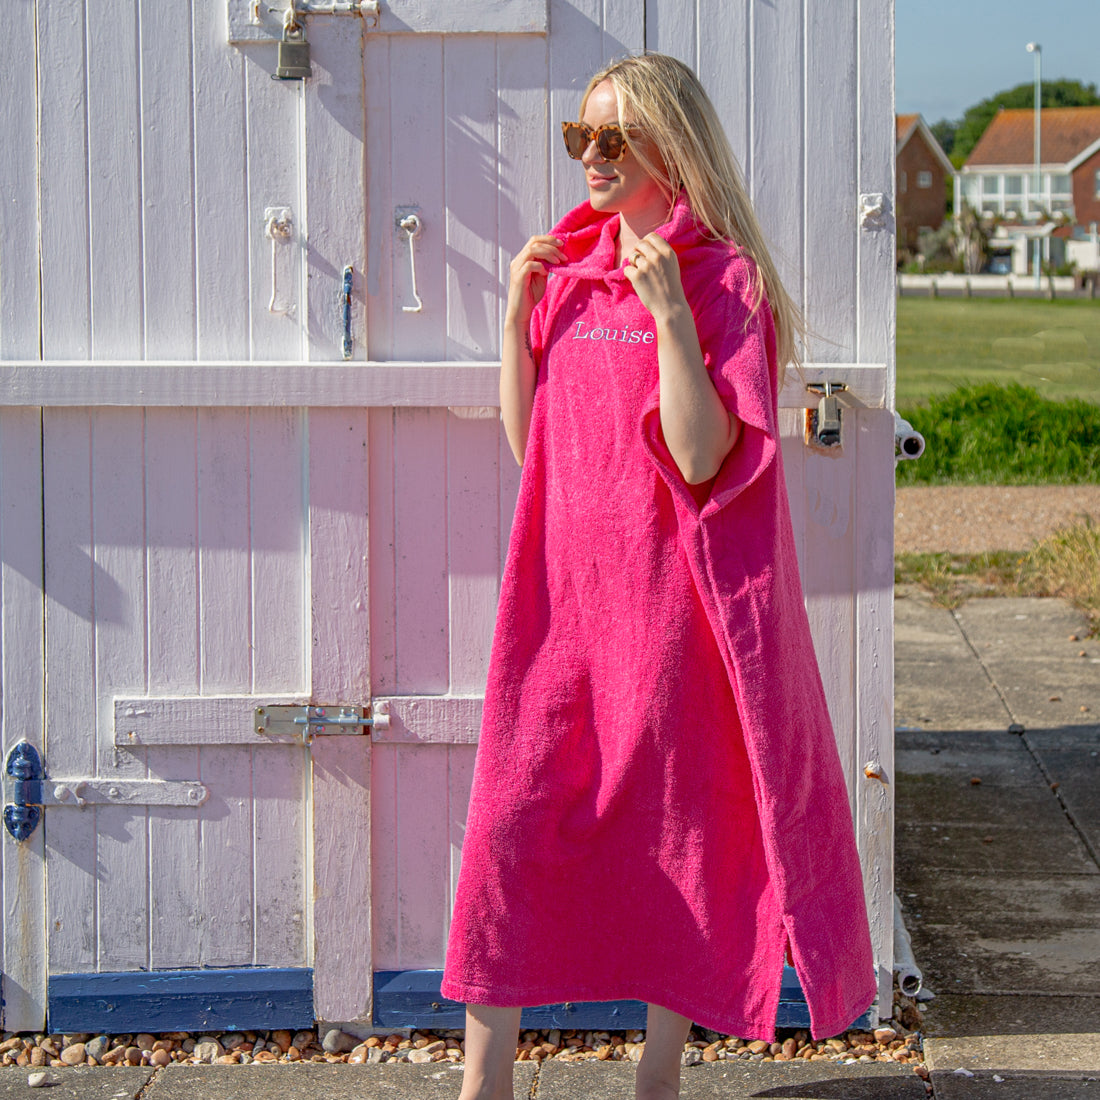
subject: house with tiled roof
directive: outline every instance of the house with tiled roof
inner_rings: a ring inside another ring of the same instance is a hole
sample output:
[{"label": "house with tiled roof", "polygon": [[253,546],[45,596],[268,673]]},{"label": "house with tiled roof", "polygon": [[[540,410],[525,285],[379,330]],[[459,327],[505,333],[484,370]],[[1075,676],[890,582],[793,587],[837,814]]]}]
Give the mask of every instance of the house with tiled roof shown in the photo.
[{"label": "house with tiled roof", "polygon": [[[960,171],[956,195],[957,213],[963,201],[984,216],[1004,219],[998,235],[1012,237],[1044,237],[1048,242],[1044,250],[1045,259],[1052,259],[1050,237],[1093,234],[1100,219],[1100,106],[1086,107],[1044,108],[1040,113],[1040,151],[1039,178],[1036,184],[1034,149],[1034,111],[1030,109],[1002,109],[993,119]],[[1068,227],[1075,223],[1076,232]]]},{"label": "house with tiled roof", "polygon": [[952,165],[920,114],[896,115],[896,199],[895,204],[898,246],[916,251],[920,231],[939,229],[947,215],[946,180],[955,172]]}]

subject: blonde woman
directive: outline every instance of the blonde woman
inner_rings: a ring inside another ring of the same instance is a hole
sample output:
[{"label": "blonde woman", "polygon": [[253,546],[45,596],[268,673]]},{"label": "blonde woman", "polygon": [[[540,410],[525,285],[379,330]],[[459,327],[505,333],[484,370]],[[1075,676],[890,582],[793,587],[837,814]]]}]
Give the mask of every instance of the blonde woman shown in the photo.
[{"label": "blonde woman", "polygon": [[648,1100],[678,1096],[681,1048],[692,1022],[746,1038],[773,1039],[784,954],[798,970],[817,1038],[844,1030],[876,994],[867,922],[848,800],[802,602],[777,432],[777,396],[784,367],[796,361],[802,321],[777,276],[713,106],[689,67],[664,55],[623,59],[591,78],[577,122],[562,123],[566,149],[584,170],[589,198],[548,234],[531,238],[511,265],[502,359],[501,402],[505,430],[523,474],[499,606],[443,993],[468,1005],[463,1100],[510,1100],[520,1006],[629,998],[648,1002],[647,1040],[636,1078],[636,1096]]}]

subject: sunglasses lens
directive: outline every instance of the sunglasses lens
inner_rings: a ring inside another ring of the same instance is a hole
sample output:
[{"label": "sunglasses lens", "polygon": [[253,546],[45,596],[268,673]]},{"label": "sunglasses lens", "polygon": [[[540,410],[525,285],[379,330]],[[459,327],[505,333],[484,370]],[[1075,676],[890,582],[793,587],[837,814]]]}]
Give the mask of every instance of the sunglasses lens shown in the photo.
[{"label": "sunglasses lens", "polygon": [[606,127],[601,130],[597,136],[597,148],[602,158],[609,161],[618,160],[624,153],[624,134],[616,127]]},{"label": "sunglasses lens", "polygon": [[575,160],[581,158],[591,138],[591,131],[579,123],[564,123],[563,128],[563,134],[568,155]]}]

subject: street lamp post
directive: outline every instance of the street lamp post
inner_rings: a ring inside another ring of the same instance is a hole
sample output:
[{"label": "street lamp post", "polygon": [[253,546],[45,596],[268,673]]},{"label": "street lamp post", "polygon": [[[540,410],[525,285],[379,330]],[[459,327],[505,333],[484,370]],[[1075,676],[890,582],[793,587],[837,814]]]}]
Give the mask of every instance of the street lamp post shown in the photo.
[{"label": "street lamp post", "polygon": [[[1037,203],[1041,188],[1041,169],[1041,46],[1036,42],[1027,43],[1027,51],[1034,54],[1035,59],[1034,100],[1034,201]],[[1035,287],[1038,292],[1041,288],[1041,239],[1037,232],[1034,241],[1034,255]],[[1038,220],[1036,220],[1036,229],[1038,229]]]}]

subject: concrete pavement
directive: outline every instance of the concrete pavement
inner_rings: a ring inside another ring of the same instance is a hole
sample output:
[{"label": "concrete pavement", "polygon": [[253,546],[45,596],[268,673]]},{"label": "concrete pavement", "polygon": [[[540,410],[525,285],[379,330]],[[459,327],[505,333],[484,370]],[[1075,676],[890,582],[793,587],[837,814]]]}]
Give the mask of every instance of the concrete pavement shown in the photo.
[{"label": "concrete pavement", "polygon": [[1100,696],[1100,641],[1087,639],[1084,618],[1060,600],[973,600],[954,612],[933,607],[919,590],[900,590],[896,604],[896,886],[926,985],[938,995],[925,1008],[925,1052],[937,1098],[1100,1097]]},{"label": "concrete pavement", "polygon": [[[917,958],[936,997],[926,1006],[925,1049],[936,1100],[1100,1100],[1100,676],[1100,641],[1086,640],[1084,619],[1060,600],[973,600],[954,613],[934,606],[917,590],[900,590],[896,606],[896,883]],[[0,1069],[0,1098],[78,1100],[454,1100],[462,1071],[449,1065],[301,1065],[51,1069],[56,1085],[30,1090],[27,1069]],[[683,1100],[783,1097],[795,1100],[924,1100],[927,1087],[908,1067],[871,1064],[719,1062],[684,1069]],[[542,1100],[616,1100],[633,1095],[631,1063],[516,1064],[515,1096]]]}]

